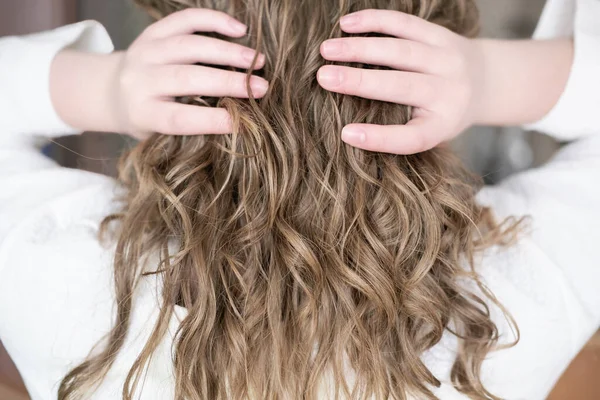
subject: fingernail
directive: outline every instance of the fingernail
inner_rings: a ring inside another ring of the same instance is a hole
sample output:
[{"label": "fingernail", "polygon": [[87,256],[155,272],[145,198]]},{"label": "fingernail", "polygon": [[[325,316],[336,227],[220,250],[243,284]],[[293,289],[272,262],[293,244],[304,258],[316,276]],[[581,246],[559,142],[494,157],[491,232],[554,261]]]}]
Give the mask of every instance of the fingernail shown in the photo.
[{"label": "fingernail", "polygon": [[339,71],[335,67],[331,67],[325,66],[320,69],[318,73],[318,79],[320,83],[326,86],[339,86],[342,82],[342,77]]},{"label": "fingernail", "polygon": [[251,62],[253,61],[256,54],[257,53],[253,50],[247,49],[242,52],[242,56],[246,62]]},{"label": "fingernail", "polygon": [[366,132],[360,128],[354,127],[345,127],[342,132],[342,140],[347,143],[351,145],[363,145],[366,141]]},{"label": "fingernail", "polygon": [[259,77],[252,77],[250,81],[250,86],[252,90],[254,95],[264,95],[267,91],[269,86],[267,81]]},{"label": "fingernail", "polygon": [[323,52],[325,55],[334,56],[338,55],[342,52],[343,44],[341,41],[337,40],[329,40],[324,42],[322,48]]},{"label": "fingernail", "polygon": [[346,15],[340,19],[340,24],[342,28],[348,28],[357,25],[359,20],[358,16],[354,15]]},{"label": "fingernail", "polygon": [[234,32],[238,34],[245,34],[247,30],[247,26],[244,24],[234,19],[230,19],[230,21],[229,23]]}]

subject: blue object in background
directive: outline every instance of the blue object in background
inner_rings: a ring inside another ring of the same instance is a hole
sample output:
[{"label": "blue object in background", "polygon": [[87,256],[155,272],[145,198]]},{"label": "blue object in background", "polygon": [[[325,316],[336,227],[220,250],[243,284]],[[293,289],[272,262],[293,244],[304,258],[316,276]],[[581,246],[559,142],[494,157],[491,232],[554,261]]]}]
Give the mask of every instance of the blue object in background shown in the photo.
[{"label": "blue object in background", "polygon": [[51,143],[48,144],[41,148],[41,150],[44,155],[48,157],[52,157],[53,151],[53,147]]}]

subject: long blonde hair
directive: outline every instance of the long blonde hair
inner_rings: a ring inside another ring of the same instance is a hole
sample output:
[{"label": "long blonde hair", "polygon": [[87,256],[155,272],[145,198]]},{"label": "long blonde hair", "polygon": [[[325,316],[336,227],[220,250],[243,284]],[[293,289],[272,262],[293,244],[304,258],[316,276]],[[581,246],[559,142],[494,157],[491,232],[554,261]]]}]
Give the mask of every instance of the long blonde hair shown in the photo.
[{"label": "long blonde hair", "polygon": [[[103,348],[65,376],[59,391],[59,399],[84,398],[111,368],[128,332],[135,286],[140,280],[147,279],[140,261],[148,254],[161,254],[161,262],[155,272],[163,281],[160,316],[153,332],[130,372],[123,390],[123,399],[132,399],[151,356],[165,336],[176,304],[189,310],[174,338],[175,399],[318,399],[322,377],[331,376],[335,397],[361,399],[435,398],[431,388],[441,384],[420,358],[447,334],[457,335],[460,347],[450,375],[455,388],[474,399],[496,399],[482,384],[480,370],[484,358],[498,343],[498,330],[490,316],[489,303],[499,305],[478,279],[473,260],[477,251],[507,241],[518,225],[495,223],[490,212],[474,201],[480,183],[445,145],[421,154],[402,156],[367,152],[345,145],[340,138],[341,128],[349,123],[404,124],[411,118],[411,108],[323,91],[315,79],[317,71],[325,63],[318,50],[325,39],[344,36],[337,23],[342,15],[368,7],[409,12],[471,37],[478,31],[478,14],[473,0],[136,0],[157,18],[187,7],[206,7],[228,12],[249,25],[249,35],[236,41],[266,53],[266,65],[262,73],[270,82],[270,90],[262,100],[202,99],[204,103],[228,108],[234,120],[232,136],[178,137],[157,135],[133,148],[122,160],[119,179],[128,190],[123,211],[104,222],[118,221],[114,270],[118,306],[117,320]],[[458,280],[477,282],[484,298],[468,291]]]}]

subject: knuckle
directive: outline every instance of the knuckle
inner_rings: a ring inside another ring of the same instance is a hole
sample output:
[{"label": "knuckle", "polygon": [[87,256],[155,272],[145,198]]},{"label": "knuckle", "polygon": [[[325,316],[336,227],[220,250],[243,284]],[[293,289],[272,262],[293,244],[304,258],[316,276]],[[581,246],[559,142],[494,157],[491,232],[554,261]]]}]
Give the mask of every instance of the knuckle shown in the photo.
[{"label": "knuckle", "polygon": [[204,9],[198,8],[189,7],[180,11],[175,15],[179,18],[181,18],[187,20],[194,20],[205,17],[206,15],[204,14],[206,14]]},{"label": "knuckle", "polygon": [[416,56],[417,55],[417,51],[415,43],[411,41],[406,41],[402,42],[402,47],[401,52],[397,53],[399,54],[403,54],[404,58],[413,60]]},{"label": "knuckle", "polygon": [[416,17],[412,15],[405,13],[399,12],[395,14],[396,23],[398,23],[404,25],[409,29],[413,27],[415,20]]},{"label": "knuckle", "polygon": [[180,68],[174,68],[172,74],[172,81],[174,82],[174,86],[177,87],[186,87],[191,85],[192,81],[189,74],[188,73],[187,69],[179,67]]},{"label": "knuckle", "polygon": [[409,97],[415,92],[415,84],[413,79],[398,79],[397,84],[399,92],[401,92],[404,96]]},{"label": "knuckle", "polygon": [[130,53],[131,59],[135,60],[140,61],[147,64],[152,63],[155,59],[155,51],[151,45],[141,45],[132,50],[131,48]]},{"label": "knuckle", "polygon": [[172,38],[170,43],[169,45],[174,47],[178,49],[185,49],[189,47],[191,43],[190,42],[188,37],[186,36],[177,36]]},{"label": "knuckle", "polygon": [[239,49],[234,50],[230,42],[222,41],[224,40],[218,40],[220,41],[215,41],[214,44],[215,54],[230,54],[234,52],[235,51],[239,54],[241,55],[243,50]]},{"label": "knuckle", "polygon": [[225,72],[219,72],[220,78],[219,80],[229,89],[241,87],[242,83],[240,79],[236,74]]},{"label": "knuckle", "polygon": [[[423,81],[419,86],[419,92],[422,99],[423,103],[428,104],[432,104],[437,96],[436,89],[435,85],[429,81]],[[415,91],[414,84],[412,90]]]},{"label": "knuckle", "polygon": [[376,11],[371,10],[369,14],[367,16],[369,21],[373,21],[370,23],[374,26],[374,30],[377,32],[381,32],[385,31],[386,23],[386,21],[382,18],[377,18],[376,13]]},{"label": "knuckle", "polygon": [[229,74],[228,78],[228,85],[230,89],[234,92],[247,92],[247,81],[246,76],[239,74]]},{"label": "knuckle", "polygon": [[394,13],[393,17],[389,21],[390,26],[402,26],[404,30],[409,31],[413,31],[419,27],[417,23],[419,21],[417,16],[398,11]]},{"label": "knuckle", "polygon": [[467,67],[467,63],[465,57],[461,53],[457,51],[452,51],[447,57],[447,64],[453,72],[461,72],[466,71]]},{"label": "knuckle", "polygon": [[452,31],[447,28],[437,25],[435,31],[432,35],[431,39],[437,46],[445,48],[453,48],[457,47],[457,42],[456,44],[454,39],[459,35],[454,34]]},{"label": "knuckle", "polygon": [[172,110],[167,116],[165,127],[167,131],[163,133],[174,133],[183,132],[185,129],[186,123],[184,114],[177,110]]},{"label": "knuckle", "polygon": [[339,90],[340,93],[353,95],[358,93],[361,85],[362,79],[362,71],[357,69],[355,70],[348,70],[340,69],[339,74],[340,79]]},{"label": "knuckle", "polygon": [[195,8],[191,7],[185,9],[178,12],[175,16],[179,21],[179,24],[193,26],[198,24],[203,21],[209,21],[211,20],[208,16],[205,9],[199,8]]},{"label": "knuckle", "polygon": [[340,40],[341,49],[341,53],[346,61],[351,62],[359,62],[361,59],[361,57],[364,53],[364,49],[363,51],[364,44],[362,40]]},{"label": "knuckle", "polygon": [[445,35],[441,34],[440,33],[436,31],[436,32],[431,34],[430,37],[430,41],[436,45],[440,47],[444,47],[448,46],[448,44]]},{"label": "knuckle", "polygon": [[141,37],[151,37],[155,35],[155,32],[157,28],[156,24],[153,24],[145,28],[140,36]]},{"label": "knuckle", "polygon": [[232,72],[228,71],[216,70],[215,73],[214,78],[212,81],[212,86],[219,89],[219,92],[230,93],[241,93],[242,91],[246,91],[245,75]]}]

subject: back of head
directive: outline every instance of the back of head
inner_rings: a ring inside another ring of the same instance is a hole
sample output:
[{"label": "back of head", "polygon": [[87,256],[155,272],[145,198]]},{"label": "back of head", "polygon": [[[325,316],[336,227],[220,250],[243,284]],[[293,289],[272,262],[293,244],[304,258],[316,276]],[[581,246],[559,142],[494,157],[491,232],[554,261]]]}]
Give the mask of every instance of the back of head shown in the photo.
[{"label": "back of head", "polygon": [[381,398],[432,397],[431,387],[440,384],[421,360],[421,354],[435,346],[450,327],[462,340],[452,372],[454,386],[476,399],[492,397],[480,384],[479,365],[497,340],[497,330],[482,299],[467,292],[457,283],[458,277],[478,278],[464,263],[489,236],[499,237],[500,229],[474,200],[478,184],[447,147],[412,156],[370,153],[343,144],[339,132],[348,123],[403,124],[410,120],[411,108],[326,92],[315,80],[318,69],[325,64],[318,50],[323,40],[344,36],[337,22],[343,15],[366,8],[388,9],[418,15],[465,35],[476,34],[478,21],[474,0],[136,0],[158,18],[187,7],[204,7],[228,12],[249,26],[249,35],[236,41],[265,53],[267,62],[261,73],[271,84],[264,99],[200,99],[207,103],[227,108],[234,118],[234,133],[227,136],[188,137],[156,136],[133,149],[124,159],[120,177],[129,190],[121,220],[115,265],[119,318],[103,357],[92,360],[65,378],[61,393],[72,393],[105,371],[127,328],[133,290],[141,270],[137,266],[144,255],[161,251],[164,301],[159,323],[137,365],[131,370],[127,387],[143,376],[143,367],[165,333],[175,305],[184,306],[189,311],[177,334],[175,356],[178,399],[268,398],[273,399],[317,399],[324,376],[328,376],[341,398]]}]

